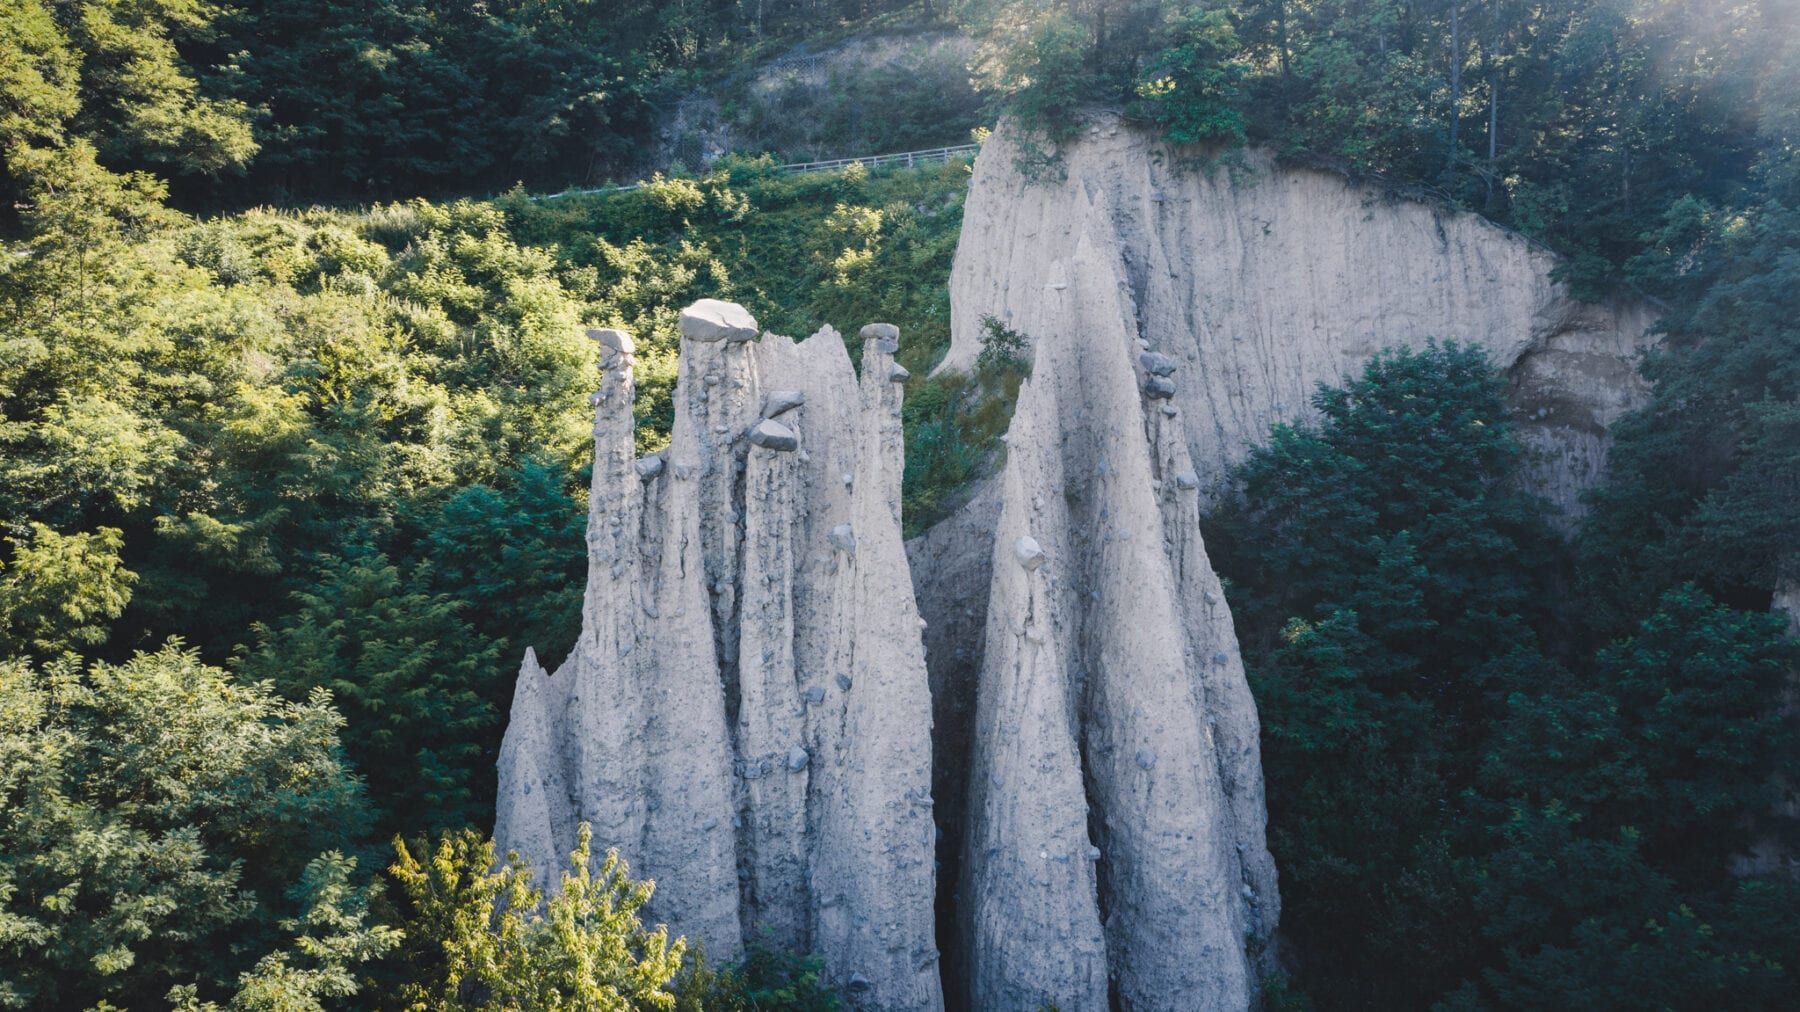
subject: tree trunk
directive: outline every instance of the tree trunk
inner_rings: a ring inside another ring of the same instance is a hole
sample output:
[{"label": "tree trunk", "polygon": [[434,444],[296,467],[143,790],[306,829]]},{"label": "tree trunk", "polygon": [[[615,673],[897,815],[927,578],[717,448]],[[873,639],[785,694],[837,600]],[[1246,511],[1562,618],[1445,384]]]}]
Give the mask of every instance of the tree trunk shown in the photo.
[{"label": "tree trunk", "polygon": [[1277,25],[1280,69],[1285,84],[1290,78],[1290,66],[1289,43],[1286,14],[1286,0],[1278,0],[1277,9]]},{"label": "tree trunk", "polygon": [[1499,165],[1494,156],[1498,150],[1499,128],[1499,68],[1496,66],[1487,86],[1487,205],[1494,206],[1494,178],[1499,172]]},{"label": "tree trunk", "polygon": [[1446,172],[1453,171],[1457,154],[1459,119],[1461,67],[1462,63],[1459,14],[1460,0],[1451,4],[1450,72],[1451,93],[1450,102],[1449,148]]},{"label": "tree trunk", "polygon": [[1493,201],[1494,181],[1497,171],[1497,136],[1498,96],[1500,88],[1500,74],[1497,57],[1501,44],[1497,29],[1496,36],[1487,56],[1490,97],[1488,124],[1486,206],[1491,210]]}]

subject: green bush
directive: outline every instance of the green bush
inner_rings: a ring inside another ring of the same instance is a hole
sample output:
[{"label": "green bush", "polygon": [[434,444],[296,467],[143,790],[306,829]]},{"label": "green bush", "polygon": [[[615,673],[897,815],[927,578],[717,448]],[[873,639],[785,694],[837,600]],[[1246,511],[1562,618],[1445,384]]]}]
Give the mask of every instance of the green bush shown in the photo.
[{"label": "green bush", "polygon": [[903,409],[906,449],[902,504],[903,529],[909,538],[924,531],[963,504],[963,494],[975,480],[997,471],[1003,459],[1002,438],[1009,424],[1021,384],[1030,371],[1029,339],[992,316],[983,317],[983,346],[972,374],[951,372],[910,380]]},{"label": "green bush", "polygon": [[255,996],[285,978],[292,996],[348,996],[359,988],[350,970],[394,945],[392,931],[364,925],[369,889],[356,883],[353,850],[367,824],[365,797],[337,742],[343,722],[321,690],[299,703],[280,698],[268,684],[244,683],[200,662],[195,652],[173,644],[117,665],[65,658],[37,668],[23,661],[0,661],[0,977],[0,1008],[85,1008],[99,1002],[140,1003],[186,987],[190,995],[244,995],[239,1007],[258,1008]]},{"label": "green bush", "polygon": [[1170,46],[1157,56],[1136,91],[1142,103],[1138,112],[1162,126],[1168,139],[1179,144],[1206,143],[1234,147],[1242,145],[1246,138],[1246,118],[1237,106],[1241,82],[1250,69],[1240,58],[1241,46],[1227,10],[1184,9],[1171,12],[1168,27]]},{"label": "green bush", "polygon": [[403,1008],[423,1010],[499,1012],[512,1009],[674,1009],[677,1000],[669,988],[681,967],[686,944],[680,937],[671,942],[664,926],[646,930],[637,915],[654,891],[654,883],[634,881],[616,851],[608,852],[596,871],[590,859],[590,828],[585,822],[579,826],[577,847],[549,898],[533,882],[532,871],[512,853],[499,860],[492,841],[469,829],[441,836],[435,847],[395,840],[397,858],[390,871],[404,890],[407,979],[399,994]]}]

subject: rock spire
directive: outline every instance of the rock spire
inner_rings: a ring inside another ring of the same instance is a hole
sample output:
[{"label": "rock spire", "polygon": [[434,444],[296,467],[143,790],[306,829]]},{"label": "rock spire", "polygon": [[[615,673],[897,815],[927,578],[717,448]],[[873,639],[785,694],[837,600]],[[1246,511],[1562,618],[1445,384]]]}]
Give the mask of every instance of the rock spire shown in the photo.
[{"label": "rock spire", "polygon": [[1655,305],[1623,295],[1600,303],[1581,302],[1551,276],[1559,260],[1546,249],[1480,218],[1351,183],[1339,174],[1279,163],[1268,151],[1248,149],[1211,168],[1112,117],[1100,116],[1058,151],[1060,179],[1046,182],[1019,172],[1015,127],[1005,124],[991,136],[975,166],[951,279],[952,348],[939,368],[968,370],[982,349],[982,317],[991,314],[1040,344],[1075,296],[1071,257],[1084,240],[1118,289],[1127,331],[1149,339],[1145,392],[1182,412],[1184,433],[1203,491],[1265,438],[1271,423],[1306,420],[1317,383],[1341,384],[1387,345],[1422,347],[1429,338],[1482,344],[1510,377],[1519,437],[1534,453],[1527,467],[1536,488],[1572,519],[1579,510],[1578,495],[1604,472],[1612,420],[1646,401],[1648,386],[1635,370],[1639,353],[1654,344]]},{"label": "rock spire", "polygon": [[829,975],[858,1009],[934,1009],[942,1006],[932,915],[934,881],[929,702],[920,633],[900,531],[901,424],[894,327],[867,327],[860,382],[838,334],[828,327],[804,341],[759,332],[751,315],[733,304],[706,299],[684,312],[675,423],[669,448],[639,460],[634,453],[632,338],[614,329],[590,331],[600,348],[604,382],[593,398],[595,457],[588,523],[588,579],[579,644],[553,675],[527,651],[500,757],[496,840],[547,869],[563,865],[580,821],[592,822],[596,843],[619,848],[638,875],[658,881],[648,914],[728,960],[758,938],[824,956]]},{"label": "rock spire", "polygon": [[1265,811],[1256,719],[1228,610],[1200,539],[1198,489],[1180,411],[1169,411],[1162,384],[1180,382],[1180,370],[1155,353],[1142,353],[1108,266],[1085,245],[1061,265],[1057,330],[1039,333],[1033,368],[1010,427],[992,544],[984,642],[978,673],[957,895],[959,966],[972,1008],[1109,1009],[1232,1009],[1254,1005],[1279,909],[1275,869],[1264,842]]},{"label": "rock spire", "polygon": [[1058,179],[1021,173],[1016,128],[1003,123],[977,158],[951,279],[952,347],[939,369],[974,368],[990,316],[1025,336],[1033,365],[1008,432],[1005,469],[960,511],[908,545],[926,636],[936,726],[934,774],[942,818],[940,932],[952,1002],[983,1009],[1056,1005],[1064,1010],[1238,1008],[1253,1004],[1280,911],[1275,870],[1266,846],[1257,723],[1224,593],[1208,562],[1196,519],[1204,498],[1274,423],[1306,420],[1315,386],[1351,378],[1382,347],[1438,339],[1481,343],[1505,370],[1533,485],[1571,518],[1606,462],[1611,421],[1646,397],[1635,356],[1650,344],[1654,307],[1628,299],[1582,304],[1551,279],[1554,256],[1476,217],[1403,200],[1250,150],[1210,170],[1114,118],[1101,116],[1058,150]]},{"label": "rock spire", "polygon": [[1481,342],[1503,368],[1537,488],[1574,517],[1579,491],[1602,473],[1611,421],[1646,396],[1633,365],[1655,311],[1638,301],[1581,304],[1550,279],[1550,255],[1473,217],[1404,201],[1246,151],[1252,182],[1182,165],[1176,153],[1104,117],[1060,152],[1063,180],[1030,180],[1018,171],[1009,127],[996,131],[977,162],[951,282],[953,344],[943,368],[972,367],[989,314],[1028,337],[1033,375],[1021,386],[1002,470],[956,515],[902,546],[899,331],[883,323],[863,328],[860,379],[830,327],[802,342],[764,333],[740,306],[705,299],[685,311],[672,440],[666,451],[633,456],[631,336],[594,330],[601,356],[582,639],[553,676],[527,652],[502,753],[497,838],[543,867],[558,868],[582,819],[659,886],[650,913],[727,960],[756,937],[824,955],[829,975],[857,1008],[1105,1011],[1251,1008],[1275,943],[1281,900],[1268,847],[1257,721],[1226,600],[1198,530],[1202,500],[1271,422],[1304,420],[1315,384],[1349,378],[1381,347],[1436,338]]}]

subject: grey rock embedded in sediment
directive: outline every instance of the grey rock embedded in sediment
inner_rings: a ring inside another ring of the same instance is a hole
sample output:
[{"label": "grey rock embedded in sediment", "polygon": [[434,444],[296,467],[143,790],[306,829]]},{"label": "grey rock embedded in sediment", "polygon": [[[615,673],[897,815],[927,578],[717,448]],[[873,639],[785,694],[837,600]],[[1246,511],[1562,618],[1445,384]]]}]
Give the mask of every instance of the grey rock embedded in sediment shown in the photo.
[{"label": "grey rock embedded in sediment", "polygon": [[797,435],[785,425],[771,419],[764,419],[751,428],[748,438],[753,445],[777,451],[791,451],[797,449],[799,443]]},{"label": "grey rock embedded in sediment", "polygon": [[1173,397],[1176,391],[1176,384],[1170,379],[1163,376],[1152,375],[1146,378],[1143,385],[1143,393],[1147,398],[1165,400]]},{"label": "grey rock embedded in sediment", "polygon": [[802,390],[777,390],[769,392],[765,397],[762,412],[762,418],[772,419],[805,404],[806,396]]},{"label": "grey rock embedded in sediment", "polygon": [[754,340],[759,334],[757,322],[743,307],[733,303],[710,298],[699,300],[681,312],[678,325],[683,338],[702,343],[714,343],[722,341],[739,342]]},{"label": "grey rock embedded in sediment", "polygon": [[1045,560],[1045,553],[1035,538],[1028,535],[1022,535],[1015,540],[1013,547],[1014,556],[1019,565],[1028,570],[1035,570],[1042,566]]},{"label": "grey rock embedded in sediment", "polygon": [[1166,377],[1172,375],[1176,368],[1175,362],[1167,356],[1158,352],[1146,352],[1139,355],[1139,361],[1148,375]]},{"label": "grey rock embedded in sediment", "polygon": [[856,541],[853,527],[849,524],[841,524],[832,528],[828,535],[828,539],[834,547],[848,554],[854,555],[856,550]]},{"label": "grey rock embedded in sediment", "polygon": [[599,328],[586,331],[588,337],[598,343],[604,350],[629,355],[635,355],[635,341],[629,333],[621,330],[609,328]]},{"label": "grey rock embedded in sediment", "polygon": [[884,323],[873,323],[865,326],[860,330],[859,335],[865,343],[866,347],[872,346],[875,351],[890,356],[899,353],[899,330],[895,325]]}]

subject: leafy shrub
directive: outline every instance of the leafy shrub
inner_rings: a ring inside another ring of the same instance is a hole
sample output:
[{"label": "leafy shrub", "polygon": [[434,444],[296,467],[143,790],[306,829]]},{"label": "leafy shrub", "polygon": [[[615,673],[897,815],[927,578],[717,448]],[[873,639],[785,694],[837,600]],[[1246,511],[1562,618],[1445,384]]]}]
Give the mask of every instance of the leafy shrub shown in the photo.
[{"label": "leafy shrub", "polygon": [[998,469],[1003,448],[1000,439],[1010,422],[1020,386],[1029,371],[1029,340],[991,315],[982,317],[983,345],[973,374],[945,373],[911,381],[903,411],[906,439],[906,457],[902,509],[905,532],[910,536],[920,533],[961,505],[963,493],[975,480]]},{"label": "leafy shrub", "polygon": [[[352,883],[356,861],[345,857],[366,824],[365,799],[336,741],[343,722],[321,691],[298,703],[281,699],[269,685],[239,682],[173,643],[116,665],[64,658],[37,669],[23,661],[0,661],[0,926],[0,1008],[82,1008],[101,1001],[137,1002],[186,986],[219,996],[301,969],[334,979],[324,990],[355,993],[347,969],[391,948],[392,935],[363,926],[368,893]],[[301,942],[294,952],[270,956],[294,933],[346,943],[331,953]]]},{"label": "leafy shrub", "polygon": [[514,853],[499,861],[492,841],[469,829],[441,836],[435,848],[395,840],[397,859],[390,870],[401,885],[409,905],[403,922],[409,978],[401,993],[408,1009],[494,1012],[512,1009],[673,1009],[677,1000],[668,987],[681,969],[686,940],[669,941],[666,928],[645,929],[637,915],[653,893],[654,883],[633,881],[617,852],[609,850],[596,873],[590,862],[591,827],[580,824],[577,847],[549,899],[532,883],[532,872]]},{"label": "leafy shrub", "polygon": [[692,966],[678,985],[680,1012],[759,1012],[777,1010],[785,1012],[836,1012],[845,1007],[839,994],[824,982],[824,960],[819,956],[802,954],[764,944],[752,944],[741,962],[714,972],[705,962],[703,954],[696,954]]},{"label": "leafy shrub", "polygon": [[1055,145],[1073,136],[1079,127],[1079,116],[1098,89],[1099,81],[1088,55],[1092,37],[1066,8],[1016,0],[1001,7],[991,21],[987,22],[972,70],[980,87],[996,99],[996,109],[1004,108],[1034,140],[1025,139],[1016,158],[1018,168],[1030,178],[1049,178],[1057,173]]},{"label": "leafy shrub", "polygon": [[1171,46],[1158,55],[1146,77],[1138,84],[1137,95],[1142,101],[1139,112],[1163,126],[1167,138],[1177,143],[1212,143],[1235,147],[1245,142],[1246,119],[1235,103],[1248,67],[1239,60],[1240,45],[1228,13],[1222,9],[1181,9],[1170,12],[1168,29]]},{"label": "leafy shrub", "polygon": [[980,324],[982,329],[981,348],[976,360],[977,370],[985,374],[995,374],[1008,371],[1023,372],[1029,366],[1029,345],[1024,335],[1006,325],[995,316],[989,314],[981,317]]}]

